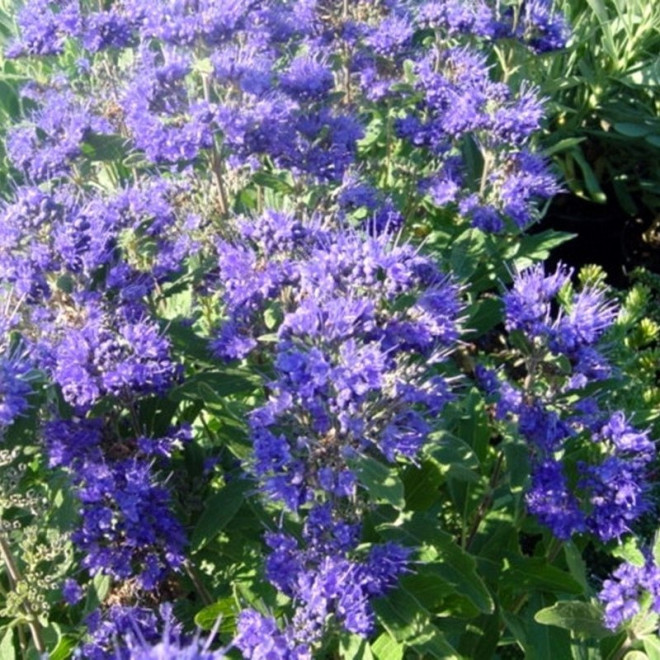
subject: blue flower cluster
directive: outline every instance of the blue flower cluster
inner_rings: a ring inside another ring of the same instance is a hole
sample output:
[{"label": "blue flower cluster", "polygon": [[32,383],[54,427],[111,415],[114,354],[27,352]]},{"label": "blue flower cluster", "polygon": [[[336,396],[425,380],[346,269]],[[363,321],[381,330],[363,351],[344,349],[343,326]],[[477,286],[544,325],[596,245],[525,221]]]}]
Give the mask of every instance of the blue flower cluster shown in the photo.
[{"label": "blue flower cluster", "polygon": [[46,427],[44,435],[50,466],[64,468],[70,473],[81,507],[81,524],[71,538],[84,555],[82,564],[91,574],[102,573],[121,579],[136,579],[142,588],[152,591],[168,571],[179,568],[183,562],[186,539],[182,527],[170,510],[170,494],[155,478],[154,463],[170,456],[175,445],[189,439],[189,432],[184,428],[164,438],[118,438],[100,419],[51,421]]},{"label": "blue flower cluster", "polygon": [[[397,119],[396,128],[399,135],[417,147],[426,149],[438,163],[436,172],[422,184],[436,206],[456,205],[463,216],[471,218],[473,225],[487,232],[502,232],[506,223],[513,221],[515,227],[524,228],[534,220],[534,201],[553,197],[559,190],[555,180],[541,157],[529,150],[530,139],[539,130],[544,111],[535,89],[525,86],[515,96],[507,84],[491,81],[485,55],[466,47],[455,47],[442,51],[431,51],[415,63],[415,82],[412,92],[423,99],[405,116]],[[484,162],[477,189],[469,185],[470,176],[465,159],[460,154],[460,145],[468,137],[478,140]]]},{"label": "blue flower cluster", "polygon": [[[155,612],[148,608],[116,605],[110,607],[104,620],[97,611],[88,617],[88,624],[93,639],[75,652],[74,657],[89,660],[104,660],[108,658],[108,648],[115,648],[110,657],[114,660],[222,660],[226,657],[224,650],[211,650],[214,632],[204,641],[198,634],[193,637],[182,634],[181,627],[175,620],[170,603],[165,603]],[[126,644],[119,644],[122,639]]]},{"label": "blue flower cluster", "polygon": [[[483,230],[499,232],[508,227],[525,227],[535,219],[534,201],[550,197],[559,190],[543,159],[531,152],[531,136],[539,129],[543,110],[536,91],[527,85],[514,93],[507,85],[491,80],[483,50],[496,40],[513,38],[538,53],[564,46],[569,33],[563,16],[552,11],[549,0],[524,2],[520,11],[483,0],[468,3],[428,0],[405,3],[390,2],[366,12],[339,7],[325,9],[308,2],[224,3],[222,9],[209,2],[122,2],[100,11],[84,11],[75,0],[57,6],[42,0],[30,0],[19,16],[22,38],[10,48],[10,55],[60,53],[66,38],[77,38],[88,51],[140,48],[137,58],[122,72],[128,81],[122,89],[107,88],[94,125],[72,109],[56,137],[51,124],[67,97],[45,103],[35,126],[18,128],[9,139],[9,153],[16,166],[41,178],[58,172],[79,147],[80,138],[91,131],[126,133],[151,162],[165,164],[190,163],[204,150],[213,152],[213,168],[219,180],[226,181],[227,169],[259,168],[259,158],[267,157],[273,165],[319,181],[338,183],[352,169],[365,128],[355,111],[358,100],[384,101],[396,108],[395,124],[398,136],[430,157],[431,171],[421,187],[438,207],[449,204]],[[461,153],[467,138],[480,149],[484,164],[476,187]],[[400,91],[405,59],[412,63],[413,80],[409,92]],[[52,136],[35,156],[35,127]],[[437,34],[434,45],[414,35]],[[149,44],[163,44],[158,54]],[[197,47],[197,59],[189,57]]]},{"label": "blue flower cluster", "polygon": [[28,398],[32,390],[28,378],[30,366],[18,353],[12,354],[5,353],[0,358],[0,439],[3,429],[11,424],[28,409]]},{"label": "blue flower cluster", "polygon": [[[541,264],[516,274],[512,288],[504,297],[506,329],[524,338],[527,375],[523,389],[491,378],[488,387],[497,392],[497,415],[515,419],[519,433],[529,442],[532,464],[532,483],[527,495],[528,509],[560,539],[568,539],[575,533],[590,532],[603,541],[621,538],[650,506],[646,475],[655,450],[647,434],[632,427],[621,411],[609,412],[593,397],[584,397],[579,410],[566,403],[571,393],[611,375],[611,368],[606,358],[595,346],[616,317],[617,309],[607,298],[603,287],[586,286],[576,293],[572,288],[570,271],[560,265],[554,273],[546,274]],[[569,476],[566,467],[570,462],[572,448],[579,437],[590,439],[590,452],[575,462],[576,476]],[[545,380],[536,388],[536,382],[541,374],[549,375],[554,384],[549,391]]]},{"label": "blue flower cluster", "polygon": [[263,479],[266,490],[293,510],[313,498],[312,493],[317,487],[339,496],[351,496],[355,488],[346,465],[351,453],[376,452],[392,462],[397,456],[414,457],[430,431],[426,419],[436,416],[448,399],[448,385],[441,376],[428,377],[428,365],[439,362],[458,337],[459,305],[456,286],[410,244],[398,244],[386,234],[372,236],[343,228],[323,228],[313,220],[305,224],[288,215],[271,211],[260,218],[240,223],[241,240],[219,242],[219,278],[223,285],[227,318],[213,347],[224,358],[242,357],[259,348],[259,334],[268,332],[267,321],[273,316],[277,338],[274,353],[275,378],[268,383],[271,394],[266,404],[252,413],[250,422],[255,450],[254,472]]},{"label": "blue flower cluster", "polygon": [[622,563],[613,573],[611,577],[603,582],[603,586],[599,596],[600,600],[605,604],[605,613],[604,620],[607,627],[613,630],[617,629],[621,624],[627,622],[642,611],[640,603],[643,596],[648,602],[650,598],[650,609],[660,615],[660,568],[648,552],[643,562],[639,564],[627,562]]},{"label": "blue flower cluster", "polygon": [[[226,318],[213,345],[218,355],[227,359],[271,352],[275,376],[267,381],[268,402],[253,411],[249,421],[254,454],[249,466],[269,498],[305,515],[304,550],[288,534],[272,535],[267,540],[273,551],[268,560],[268,579],[299,605],[287,638],[293,644],[317,641],[330,614],[348,630],[365,635],[372,629],[368,598],[382,594],[404,568],[407,552],[397,546],[374,546],[373,559],[358,565],[347,557],[357,544],[359,531],[345,516],[355,505],[359,482],[351,465],[362,456],[378,456],[390,462],[398,457],[414,459],[427,439],[432,424],[450,397],[448,382],[439,374],[431,375],[429,366],[439,364],[458,337],[459,300],[457,287],[429,260],[408,244],[399,244],[388,234],[372,235],[272,211],[259,218],[237,223],[235,240],[218,242],[219,280],[222,284]],[[260,345],[260,333],[275,334],[275,344]],[[251,618],[251,626],[265,625],[261,618]]]}]

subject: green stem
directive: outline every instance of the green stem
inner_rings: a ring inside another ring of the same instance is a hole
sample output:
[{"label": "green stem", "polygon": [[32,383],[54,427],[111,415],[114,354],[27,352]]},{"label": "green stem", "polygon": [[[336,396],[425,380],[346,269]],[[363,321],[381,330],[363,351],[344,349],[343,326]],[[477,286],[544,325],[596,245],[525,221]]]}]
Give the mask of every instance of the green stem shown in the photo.
[{"label": "green stem", "polygon": [[487,514],[494,499],[494,492],[500,477],[504,457],[503,452],[500,452],[492,472],[489,484],[488,490],[484,496],[477,512],[473,520],[464,545],[464,549],[469,549],[475,537],[481,523]]},{"label": "green stem", "polygon": [[213,604],[214,600],[200,579],[196,572],[195,568],[189,560],[184,561],[184,570],[192,582],[204,605],[207,606]]},{"label": "green stem", "polygon": [[[31,611],[31,607],[29,601],[25,600],[21,606],[24,615],[32,637],[35,647],[40,654],[44,654],[46,650],[43,638],[42,629],[38,620]],[[0,535],[0,553],[7,569],[11,584],[15,587],[22,579],[19,569],[14,559],[7,541],[3,535]]]},{"label": "green stem", "polygon": [[[224,179],[223,161],[220,155],[218,147],[214,138],[211,150],[211,164],[212,170],[219,192],[220,211],[222,216],[226,216],[229,207],[227,194]],[[210,77],[207,75],[202,75],[202,81],[204,96],[207,103],[210,103],[211,94],[210,83]]]}]

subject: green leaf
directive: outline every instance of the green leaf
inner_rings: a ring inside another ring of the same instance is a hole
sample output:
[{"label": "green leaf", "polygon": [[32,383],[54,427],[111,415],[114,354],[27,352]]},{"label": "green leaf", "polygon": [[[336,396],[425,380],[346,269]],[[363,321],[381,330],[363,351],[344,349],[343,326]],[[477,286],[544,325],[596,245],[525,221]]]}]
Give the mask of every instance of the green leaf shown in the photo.
[{"label": "green leaf", "polygon": [[360,456],[347,461],[349,465],[356,475],[358,480],[365,488],[372,499],[378,502],[385,502],[397,509],[403,509],[405,505],[404,492],[404,487],[395,469],[386,466],[376,459],[365,456]]},{"label": "green leaf", "polygon": [[649,660],[647,655],[644,652],[636,650],[631,650],[624,655],[624,660]]},{"label": "green leaf", "polygon": [[430,574],[442,578],[446,584],[452,587],[454,592],[460,596],[468,599],[479,611],[489,614],[493,612],[494,604],[488,589],[476,571],[476,564],[473,558],[465,552],[449,537],[447,544],[440,552],[440,561],[426,564],[424,568],[424,574]]},{"label": "green leaf", "polygon": [[9,627],[6,631],[0,643],[0,657],[3,660],[15,660],[16,656],[13,641],[13,628]]},{"label": "green leaf", "polygon": [[616,557],[624,559],[627,562],[637,566],[644,566],[646,562],[643,552],[639,549],[638,540],[636,537],[629,537],[612,549],[612,555]]},{"label": "green leaf", "polygon": [[388,594],[387,598],[376,599],[373,606],[378,619],[388,633],[397,641],[404,641],[417,636],[422,633],[428,623],[429,615],[414,596],[405,590],[400,588]]},{"label": "green leaf", "polygon": [[516,268],[521,269],[529,266],[539,261],[547,259],[554,248],[578,236],[567,232],[560,232],[553,230],[547,230],[537,234],[522,236],[513,248],[514,252],[507,253],[512,257],[515,257],[514,262]]},{"label": "green leaf", "polygon": [[563,547],[567,565],[572,576],[582,587],[585,593],[588,593],[590,588],[588,581],[586,564],[579,550],[572,541],[565,542]]},{"label": "green leaf", "polygon": [[215,538],[234,517],[239,510],[245,499],[245,495],[250,485],[245,481],[233,481],[226,485],[222,490],[210,497],[203,512],[198,521],[192,534],[191,543],[193,551],[199,551]]},{"label": "green leaf", "polygon": [[482,615],[471,620],[469,625],[461,636],[458,646],[459,651],[465,658],[491,658],[496,657],[496,650],[502,638],[501,621],[499,616],[486,615]]},{"label": "green leaf", "polygon": [[480,258],[483,258],[485,251],[485,234],[476,228],[471,228],[460,234],[453,242],[449,262],[449,266],[453,275],[457,277],[461,280],[467,280],[475,271],[479,265]]},{"label": "green leaf", "polygon": [[549,157],[555,154],[563,151],[568,150],[587,139],[584,137],[572,137],[570,138],[565,138],[543,150],[543,154],[547,157]]},{"label": "green leaf", "polygon": [[461,656],[451,644],[447,640],[444,634],[435,626],[429,623],[425,627],[421,634],[406,644],[408,646],[423,654],[423,658],[435,658],[439,660],[450,659],[459,659]]},{"label": "green leaf", "polygon": [[599,646],[603,660],[614,660],[621,657],[620,651],[624,645],[628,640],[628,636],[626,631],[622,631],[621,633],[603,638],[600,642]]},{"label": "green leaf", "polygon": [[611,635],[611,631],[607,630],[602,623],[602,609],[595,605],[588,603],[576,601],[559,601],[550,607],[540,610],[534,617],[538,623],[559,627],[573,632],[577,634],[599,639]]},{"label": "green leaf", "polygon": [[373,660],[374,656],[371,648],[367,640],[357,635],[353,634],[342,638],[339,649],[340,657],[345,658],[349,658],[357,660]]},{"label": "green leaf", "polygon": [[468,553],[461,549],[452,536],[438,528],[438,522],[431,516],[420,513],[406,514],[394,523],[388,523],[378,526],[378,531],[385,537],[406,545],[419,548],[424,562],[419,570],[420,574],[438,577],[457,594],[468,599],[482,613],[493,613],[494,604],[488,589],[477,573],[475,559]]},{"label": "green leaf", "polygon": [[89,147],[88,156],[91,161],[119,161],[123,159],[127,156],[127,139],[119,135],[90,134],[85,140],[85,147]]},{"label": "green leaf", "polygon": [[162,329],[171,341],[174,349],[180,354],[203,364],[213,364],[214,360],[210,352],[209,345],[209,340],[198,335],[186,322],[179,320],[169,320],[161,322]]},{"label": "green leaf", "polygon": [[507,439],[502,444],[502,448],[506,461],[506,466],[511,490],[514,494],[521,492],[526,484],[530,473],[529,456],[530,452],[529,447],[523,442],[512,439]]},{"label": "green leaf", "polygon": [[657,635],[650,635],[643,638],[644,649],[649,660],[660,660],[660,640]]},{"label": "green leaf", "polygon": [[403,475],[403,482],[405,494],[406,508],[412,511],[418,511],[427,509],[438,499],[438,489],[444,478],[443,471],[438,462],[432,459],[429,459],[422,462],[420,466],[409,466]]},{"label": "green leaf", "polygon": [[279,193],[290,194],[294,192],[293,186],[283,178],[286,175],[279,175],[260,170],[253,175],[253,180],[256,184]]},{"label": "green leaf", "polygon": [[653,131],[653,127],[651,127],[642,123],[620,122],[616,122],[613,126],[616,131],[625,136],[634,138],[647,136]]},{"label": "green leaf", "polygon": [[281,311],[277,305],[270,305],[264,312],[264,323],[266,327],[269,331],[273,331],[282,321],[282,315]]},{"label": "green leaf", "polygon": [[211,630],[220,621],[219,632],[224,633],[230,633],[234,632],[237,617],[240,609],[234,597],[228,597],[219,600],[205,607],[196,614],[194,618],[195,624],[200,628],[204,630]]},{"label": "green leaf", "polygon": [[170,400],[179,401],[194,399],[209,403],[223,404],[226,397],[236,394],[248,394],[255,390],[254,380],[248,374],[241,371],[228,369],[224,371],[204,371],[187,378],[182,384],[175,387],[169,393]]},{"label": "green leaf", "polygon": [[601,204],[606,202],[607,198],[600,185],[598,178],[582,152],[578,147],[572,152],[572,156],[581,169],[585,185],[588,192],[593,200],[594,201]]},{"label": "green leaf", "polygon": [[455,476],[451,469],[454,467],[461,468],[465,471],[471,472],[477,481],[480,468],[480,463],[475,453],[470,445],[461,438],[453,434],[446,432],[440,432],[432,435],[428,446],[430,455],[438,461],[448,472],[451,476]]},{"label": "green leaf", "polygon": [[377,660],[403,660],[404,651],[404,647],[400,644],[388,633],[382,633],[371,646],[372,653]]},{"label": "green leaf", "polygon": [[[77,638],[71,635],[63,635],[59,640],[54,650],[48,655],[48,660],[66,660],[71,656],[79,641]],[[2,652],[2,648],[0,646],[0,657],[4,660],[5,656]]]},{"label": "green leaf", "polygon": [[485,297],[468,307],[466,311],[467,319],[464,326],[467,328],[466,337],[470,339],[474,339],[480,337],[500,323],[502,319],[503,306],[500,298],[490,297]]},{"label": "green leaf", "polygon": [[525,592],[539,590],[555,593],[583,594],[582,586],[569,574],[562,570],[549,564],[544,557],[520,557],[511,555],[507,557],[509,566],[503,571],[501,581],[503,586],[511,589],[515,592]]},{"label": "green leaf", "polygon": [[570,635],[566,630],[537,623],[533,618],[535,613],[549,604],[549,598],[538,592],[532,592],[528,603],[519,615],[502,610],[501,614],[515,638],[524,651],[526,660],[555,660],[571,657],[571,644]]},{"label": "green leaf", "polygon": [[474,389],[464,398],[460,417],[456,427],[456,435],[463,440],[472,448],[481,463],[486,459],[490,439],[493,433],[490,423],[490,419],[486,409],[485,402],[478,390]]},{"label": "green leaf", "polygon": [[652,553],[654,561],[656,565],[660,565],[660,528],[655,532],[652,548]]},{"label": "green leaf", "polygon": [[99,605],[103,603],[110,589],[111,583],[111,579],[108,575],[99,574],[95,575],[89,587],[84,608],[85,615],[98,608]]}]

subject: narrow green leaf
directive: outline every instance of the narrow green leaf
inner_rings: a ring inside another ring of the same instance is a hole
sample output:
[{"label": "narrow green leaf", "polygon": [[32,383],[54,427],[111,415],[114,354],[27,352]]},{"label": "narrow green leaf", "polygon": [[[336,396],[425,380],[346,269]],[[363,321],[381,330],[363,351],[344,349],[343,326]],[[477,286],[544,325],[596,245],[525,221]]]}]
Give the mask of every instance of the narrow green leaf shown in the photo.
[{"label": "narrow green leaf", "polygon": [[408,646],[423,654],[423,658],[434,658],[441,660],[459,659],[461,656],[447,640],[444,634],[435,626],[429,623],[418,637],[408,642]]},{"label": "narrow green leaf", "polygon": [[574,543],[569,541],[564,543],[564,553],[569,571],[571,575],[582,587],[585,593],[589,593],[590,588],[587,576],[587,567],[581,553],[575,545]]},{"label": "narrow green leaf", "polygon": [[380,635],[375,642],[371,645],[371,649],[375,658],[378,660],[403,660],[404,651],[404,647],[395,640],[390,634],[386,632]]},{"label": "narrow green leaf", "polygon": [[462,280],[469,278],[477,268],[479,264],[479,257],[484,255],[485,235],[478,229],[471,228],[459,235],[453,242],[449,263],[452,274]]},{"label": "narrow green leaf", "polygon": [[220,621],[219,632],[224,633],[230,633],[234,631],[239,610],[236,600],[232,597],[228,597],[219,600],[207,606],[198,612],[194,618],[195,624],[200,628],[204,630],[210,630]]},{"label": "narrow green leaf", "polygon": [[265,188],[280,193],[291,194],[295,191],[291,184],[278,175],[261,170],[253,174],[253,182]]},{"label": "narrow green leaf", "polygon": [[110,577],[102,574],[96,574],[89,586],[84,609],[85,615],[96,609],[102,603],[103,603],[110,589],[111,583]]},{"label": "narrow green leaf", "polygon": [[442,469],[438,462],[432,459],[429,459],[422,462],[420,466],[410,466],[405,472],[403,476],[403,482],[405,494],[406,508],[412,511],[418,511],[427,509],[437,500],[438,494],[438,489],[444,478]]},{"label": "narrow green leaf", "polygon": [[457,424],[456,435],[467,443],[475,453],[479,461],[483,463],[487,455],[489,443],[493,433],[483,397],[475,388],[464,399],[462,409],[462,413]]},{"label": "narrow green leaf", "polygon": [[657,635],[650,635],[643,638],[644,649],[649,660],[660,660],[660,640]]},{"label": "narrow green leaf", "polygon": [[653,130],[653,128],[643,123],[621,122],[616,122],[613,126],[616,131],[621,134],[633,138],[644,137],[650,134]]},{"label": "narrow green leaf", "polygon": [[506,465],[511,491],[515,493],[521,492],[527,483],[529,477],[530,471],[529,457],[530,453],[529,447],[523,442],[512,439],[508,439],[502,443],[502,448],[506,461]]},{"label": "narrow green leaf", "polygon": [[537,612],[534,618],[539,623],[559,627],[573,632],[577,634],[599,639],[611,635],[611,631],[605,628],[602,621],[602,609],[593,604],[576,601],[559,601],[553,605]]},{"label": "narrow green leaf", "polygon": [[356,660],[373,660],[374,656],[371,648],[367,640],[357,635],[352,635],[344,637],[341,641],[339,649],[340,657],[345,658],[350,658]]},{"label": "narrow green leaf", "polygon": [[236,394],[252,392],[255,388],[255,384],[248,374],[235,370],[226,370],[224,371],[204,371],[187,378],[182,384],[175,387],[169,393],[170,400],[177,401],[192,399],[202,400],[206,403],[223,403],[226,397]]},{"label": "narrow green leaf", "polygon": [[199,336],[189,325],[182,321],[178,320],[168,320],[161,323],[162,329],[171,341],[174,348],[181,354],[203,364],[213,364],[214,361],[209,348],[209,341],[203,337]]},{"label": "narrow green leaf", "polygon": [[500,298],[490,297],[486,297],[471,305],[466,311],[467,319],[464,326],[467,328],[466,337],[470,339],[474,339],[480,337],[489,331],[502,321],[503,306]]},{"label": "narrow green leaf", "polygon": [[15,651],[13,640],[13,628],[8,627],[0,643],[0,657],[3,660],[15,660],[16,656]]},{"label": "narrow green leaf", "polygon": [[546,591],[552,593],[583,594],[582,587],[571,575],[560,569],[549,564],[545,558],[539,557],[524,557],[508,556],[509,567],[502,573],[501,584],[516,592],[526,592],[536,590]]},{"label": "narrow green leaf", "polygon": [[570,138],[565,138],[543,150],[543,154],[547,157],[549,157],[555,154],[569,149],[577,145],[586,140],[586,137],[572,137]]},{"label": "narrow green leaf", "polygon": [[654,561],[657,565],[660,565],[660,529],[655,532],[652,548],[652,553]]},{"label": "narrow green leaf", "polygon": [[593,200],[598,203],[605,203],[607,198],[600,185],[598,178],[580,149],[576,148],[571,154],[581,169],[585,185],[588,192]]},{"label": "narrow green leaf", "polygon": [[[48,655],[48,660],[68,660],[77,646],[79,640],[73,636],[67,635],[63,635],[60,639],[53,651]],[[2,652],[2,648],[0,646],[0,657],[4,660],[5,656]]]},{"label": "narrow green leaf", "polygon": [[93,161],[116,161],[124,159],[127,155],[127,139],[119,135],[113,135],[91,134],[85,140],[85,152],[89,148],[88,158]]},{"label": "narrow green leaf", "polygon": [[567,232],[560,232],[553,230],[547,230],[537,234],[524,236],[520,238],[515,247],[514,262],[515,266],[520,269],[528,266],[540,260],[547,259],[553,249],[578,236]]},{"label": "narrow green leaf", "polygon": [[198,521],[192,534],[191,543],[193,551],[198,551],[204,547],[218,535],[237,513],[244,501],[245,495],[249,488],[248,481],[233,481],[226,485],[222,490],[210,497],[203,512]]},{"label": "narrow green leaf", "polygon": [[388,633],[397,641],[405,641],[421,634],[428,623],[429,615],[413,595],[403,589],[399,588],[384,598],[379,599],[374,602],[374,610],[379,621]]},{"label": "narrow green leaf", "polygon": [[648,656],[644,652],[636,650],[631,650],[624,655],[624,660],[649,660]]},{"label": "narrow green leaf", "polygon": [[360,456],[347,461],[355,473],[360,484],[364,486],[369,496],[378,502],[385,502],[398,509],[403,509],[405,505],[404,486],[394,468],[389,468],[376,459],[365,456]]}]

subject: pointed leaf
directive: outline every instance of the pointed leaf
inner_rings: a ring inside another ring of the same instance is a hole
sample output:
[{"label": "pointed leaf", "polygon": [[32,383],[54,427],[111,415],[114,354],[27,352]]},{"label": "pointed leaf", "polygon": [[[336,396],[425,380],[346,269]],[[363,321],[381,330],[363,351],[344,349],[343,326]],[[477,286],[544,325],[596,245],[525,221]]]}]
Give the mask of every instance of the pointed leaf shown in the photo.
[{"label": "pointed leaf", "polygon": [[386,466],[376,459],[364,455],[348,460],[349,465],[355,473],[360,484],[364,486],[371,498],[378,502],[385,502],[398,509],[403,509],[405,505],[404,492],[404,487],[395,469]]},{"label": "pointed leaf", "polygon": [[540,610],[534,617],[537,622],[546,625],[555,626],[566,629],[578,634],[599,639],[611,635],[611,632],[604,627],[602,619],[602,609],[593,604],[575,601],[559,601],[550,607]]},{"label": "pointed leaf", "polygon": [[403,660],[404,651],[404,647],[400,644],[388,633],[383,633],[378,638],[371,646],[371,649],[376,660]]},{"label": "pointed leaf", "polygon": [[204,511],[197,522],[191,538],[191,546],[194,552],[202,549],[218,535],[237,513],[244,501],[246,493],[251,485],[247,481],[238,480],[229,483],[220,491],[209,498]]}]

